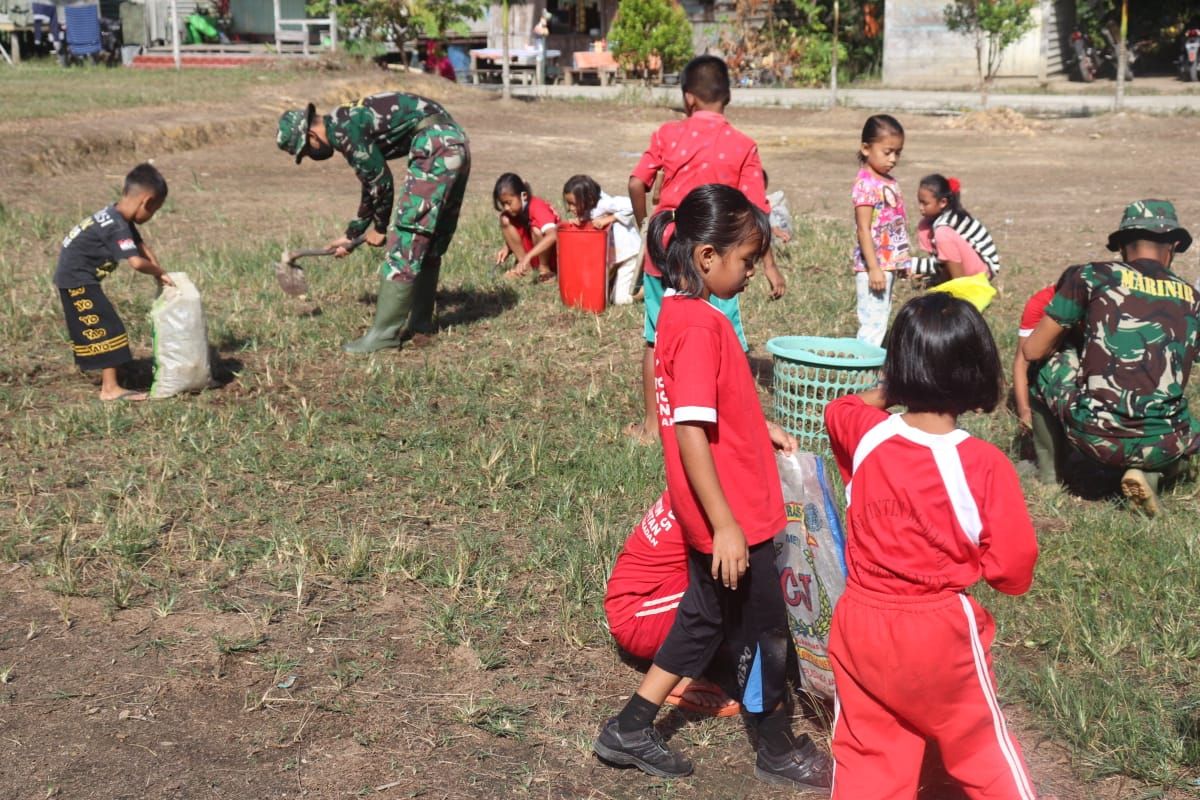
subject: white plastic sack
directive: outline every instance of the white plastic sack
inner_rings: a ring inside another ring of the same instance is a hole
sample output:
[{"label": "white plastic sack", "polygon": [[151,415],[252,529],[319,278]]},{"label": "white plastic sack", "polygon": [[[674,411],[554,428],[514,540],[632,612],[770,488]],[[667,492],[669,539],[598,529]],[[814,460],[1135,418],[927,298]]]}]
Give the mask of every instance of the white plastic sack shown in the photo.
[{"label": "white plastic sack", "polygon": [[164,286],[153,304],[150,313],[153,331],[155,370],[150,396],[154,398],[167,398],[182,392],[202,391],[210,384],[211,378],[206,323],[198,290],[185,273],[174,272],[168,274],[175,286]]},{"label": "white plastic sack", "polygon": [[801,689],[831,701],[834,696],[834,679],[828,656],[828,645],[834,606],[844,590],[846,574],[843,530],[826,477],[822,460],[811,453],[797,453],[790,456],[776,454],[788,523],[784,531],[776,537],[776,561],[789,618],[789,626],[803,679]]}]

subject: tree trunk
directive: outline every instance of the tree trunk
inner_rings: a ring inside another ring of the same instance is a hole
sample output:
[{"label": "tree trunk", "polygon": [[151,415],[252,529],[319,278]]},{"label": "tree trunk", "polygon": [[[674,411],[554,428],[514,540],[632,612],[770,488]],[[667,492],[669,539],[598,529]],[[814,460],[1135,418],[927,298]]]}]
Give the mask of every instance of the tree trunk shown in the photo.
[{"label": "tree trunk", "polygon": [[510,50],[510,13],[509,0],[504,0],[502,6],[502,97],[506,100],[511,99]]},{"label": "tree trunk", "polygon": [[1127,37],[1128,7],[1128,0],[1123,0],[1118,45],[1117,77],[1115,101],[1115,110],[1119,111],[1123,108],[1125,83],[1128,60],[1128,56],[1126,43]]}]

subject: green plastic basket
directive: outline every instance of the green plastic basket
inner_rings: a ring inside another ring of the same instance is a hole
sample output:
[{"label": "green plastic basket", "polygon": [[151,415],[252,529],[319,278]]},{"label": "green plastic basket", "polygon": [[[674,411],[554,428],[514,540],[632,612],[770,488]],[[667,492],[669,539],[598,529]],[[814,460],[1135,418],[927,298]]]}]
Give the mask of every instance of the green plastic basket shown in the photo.
[{"label": "green plastic basket", "polygon": [[767,349],[773,356],[774,409],[776,421],[786,430],[796,436],[802,451],[824,454],[829,452],[829,444],[824,425],[823,415],[826,404],[841,396],[866,390],[875,385],[886,354],[885,349],[853,339],[799,336],[774,337],[767,344]]}]

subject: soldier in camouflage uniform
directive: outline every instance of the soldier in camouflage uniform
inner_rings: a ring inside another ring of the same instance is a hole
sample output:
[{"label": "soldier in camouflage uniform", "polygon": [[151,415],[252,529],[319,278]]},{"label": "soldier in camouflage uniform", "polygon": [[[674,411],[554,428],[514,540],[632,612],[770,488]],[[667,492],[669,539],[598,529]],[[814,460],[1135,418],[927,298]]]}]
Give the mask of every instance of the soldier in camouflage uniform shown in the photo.
[{"label": "soldier in camouflage uniform", "polygon": [[[1156,513],[1159,477],[1177,477],[1200,446],[1200,424],[1192,417],[1184,394],[1193,364],[1200,355],[1200,299],[1193,287],[1169,270],[1175,253],[1186,251],[1192,238],[1179,224],[1171,202],[1145,199],[1127,206],[1118,230],[1109,236],[1108,249],[1122,252],[1122,261],[1082,264],[1065,270],[1043,319],[1023,344],[1023,354],[1031,361],[1046,360],[1036,375],[1033,411],[1046,419],[1048,432],[1040,447],[1055,465],[1061,463],[1064,441],[1100,464],[1125,470],[1122,480],[1123,493],[1150,514]],[[1077,326],[1082,337],[1082,349],[1056,351],[1066,330]]]},{"label": "soldier in camouflage uniform", "polygon": [[[300,161],[304,156],[323,161],[339,151],[356,171],[363,188],[357,216],[347,227],[344,236],[330,244],[343,257],[351,240],[364,235],[366,243],[377,247],[386,244],[391,223],[392,242],[381,268],[379,296],[373,327],[365,336],[344,346],[346,352],[365,353],[400,345],[403,340],[432,333],[437,280],[442,258],[455,232],[470,170],[468,137],[441,105],[425,98],[405,93],[379,93],[319,116],[311,102],[305,110],[286,111],[279,119],[277,145]],[[393,220],[394,181],[387,161],[407,157],[407,171]]]}]

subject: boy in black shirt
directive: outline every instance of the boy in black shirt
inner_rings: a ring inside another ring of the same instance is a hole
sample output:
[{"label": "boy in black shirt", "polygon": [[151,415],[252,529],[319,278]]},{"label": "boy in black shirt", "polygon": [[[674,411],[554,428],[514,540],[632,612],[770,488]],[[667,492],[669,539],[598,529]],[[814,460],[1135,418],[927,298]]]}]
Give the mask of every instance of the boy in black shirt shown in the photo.
[{"label": "boy in black shirt", "polygon": [[163,286],[173,285],[153,253],[144,243],[135,225],[149,221],[165,201],[168,189],[164,178],[154,166],[144,163],[134,168],[125,178],[123,194],[118,202],[95,213],[73,228],[63,240],[53,281],[60,294],[77,365],[84,370],[102,370],[100,400],[146,400],[147,393],[124,390],[117,381],[117,367],[133,359],[122,321],[101,289],[100,283],[125,259],[136,270],[153,276]]}]

